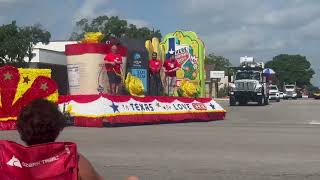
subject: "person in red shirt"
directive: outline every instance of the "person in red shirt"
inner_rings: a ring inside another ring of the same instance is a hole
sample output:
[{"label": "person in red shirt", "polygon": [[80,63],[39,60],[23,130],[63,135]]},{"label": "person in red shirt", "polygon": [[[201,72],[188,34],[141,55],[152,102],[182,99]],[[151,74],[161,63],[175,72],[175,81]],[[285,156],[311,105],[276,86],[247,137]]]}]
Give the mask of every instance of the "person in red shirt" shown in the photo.
[{"label": "person in red shirt", "polygon": [[162,83],[160,75],[160,71],[162,66],[162,64],[161,60],[157,59],[157,53],[154,52],[152,55],[152,59],[150,60],[149,61],[149,73],[150,77],[149,81],[150,81],[149,95],[154,96],[158,96],[161,94],[162,88]]},{"label": "person in red shirt", "polygon": [[178,62],[175,58],[175,54],[171,54],[169,60],[166,60],[163,66],[164,71],[166,76],[167,88],[168,86],[167,92],[169,96],[172,95],[173,95],[174,89],[176,86],[176,72],[180,67],[179,63]]},{"label": "person in red shirt", "polygon": [[105,65],[109,81],[110,90],[109,94],[114,95],[118,94],[119,85],[121,82],[121,70],[122,58],[120,54],[118,54],[118,50],[116,45],[113,45],[111,48],[111,52],[105,56],[104,61],[105,61]]}]

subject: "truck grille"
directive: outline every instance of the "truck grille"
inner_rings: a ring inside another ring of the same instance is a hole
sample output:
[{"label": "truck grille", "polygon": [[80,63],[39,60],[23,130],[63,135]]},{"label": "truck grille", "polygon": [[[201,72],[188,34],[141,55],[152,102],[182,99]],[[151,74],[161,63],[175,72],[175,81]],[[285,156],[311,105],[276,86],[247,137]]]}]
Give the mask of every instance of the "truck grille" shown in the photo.
[{"label": "truck grille", "polygon": [[237,82],[235,84],[236,86],[236,90],[241,91],[253,91],[255,90],[255,86],[256,86],[254,82]]},{"label": "truck grille", "polygon": [[286,94],[291,96],[292,94],[293,96],[293,92],[289,91],[291,92],[286,92]]}]

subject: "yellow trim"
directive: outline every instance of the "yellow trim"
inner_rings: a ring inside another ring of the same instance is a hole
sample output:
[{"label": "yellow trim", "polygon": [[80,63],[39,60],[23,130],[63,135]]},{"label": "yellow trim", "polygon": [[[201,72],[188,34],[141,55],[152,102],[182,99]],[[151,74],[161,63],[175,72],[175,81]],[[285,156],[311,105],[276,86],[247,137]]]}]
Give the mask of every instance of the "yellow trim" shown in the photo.
[{"label": "yellow trim", "polygon": [[0,122],[3,122],[13,120],[17,120],[17,117],[7,117],[5,118],[0,118]]},{"label": "yellow trim", "polygon": [[186,111],[168,112],[141,112],[123,113],[119,113],[105,114],[97,116],[95,115],[89,115],[79,114],[72,112],[71,115],[77,117],[82,117],[95,118],[112,117],[118,116],[135,115],[142,115],[144,114],[149,115],[166,114],[164,115],[175,114],[193,113],[216,112],[217,113],[226,113],[226,111],[224,110],[204,110],[200,111],[200,110],[198,111]]}]

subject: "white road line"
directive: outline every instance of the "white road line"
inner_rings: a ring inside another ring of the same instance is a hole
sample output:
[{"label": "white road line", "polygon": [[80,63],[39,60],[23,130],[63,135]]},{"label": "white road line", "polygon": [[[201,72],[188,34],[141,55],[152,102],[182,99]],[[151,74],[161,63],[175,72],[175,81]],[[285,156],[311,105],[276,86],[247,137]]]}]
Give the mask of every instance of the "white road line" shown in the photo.
[{"label": "white road line", "polygon": [[312,120],[314,121],[309,122],[310,125],[320,125],[320,121]]}]

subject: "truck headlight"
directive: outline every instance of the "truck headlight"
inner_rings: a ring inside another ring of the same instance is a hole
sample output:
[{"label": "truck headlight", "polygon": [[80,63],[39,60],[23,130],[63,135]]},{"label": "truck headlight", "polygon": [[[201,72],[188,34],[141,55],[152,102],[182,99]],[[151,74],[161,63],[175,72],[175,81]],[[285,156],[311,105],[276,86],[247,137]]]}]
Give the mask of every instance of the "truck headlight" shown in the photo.
[{"label": "truck headlight", "polygon": [[228,87],[230,88],[230,92],[234,92],[236,88],[235,84],[232,84]]},{"label": "truck headlight", "polygon": [[262,92],[262,87],[258,87],[256,90],[256,92]]}]

